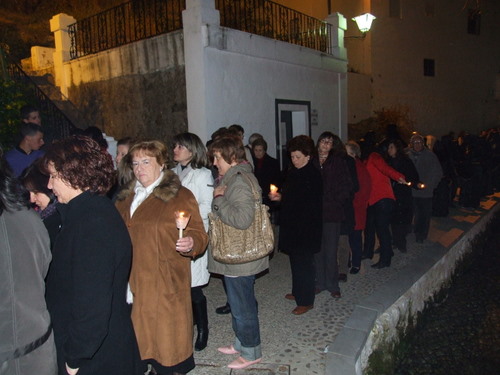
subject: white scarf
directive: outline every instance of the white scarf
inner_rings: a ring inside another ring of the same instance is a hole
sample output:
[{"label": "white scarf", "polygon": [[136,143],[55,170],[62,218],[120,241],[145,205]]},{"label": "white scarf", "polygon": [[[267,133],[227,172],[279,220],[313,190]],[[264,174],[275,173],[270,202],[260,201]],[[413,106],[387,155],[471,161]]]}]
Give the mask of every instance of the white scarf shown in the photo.
[{"label": "white scarf", "polygon": [[164,173],[163,170],[157,180],[155,180],[152,184],[147,187],[145,187],[137,180],[134,189],[135,195],[131,204],[130,209],[130,216],[132,217],[135,211],[143,201],[144,202],[147,198],[160,183],[163,177]]}]

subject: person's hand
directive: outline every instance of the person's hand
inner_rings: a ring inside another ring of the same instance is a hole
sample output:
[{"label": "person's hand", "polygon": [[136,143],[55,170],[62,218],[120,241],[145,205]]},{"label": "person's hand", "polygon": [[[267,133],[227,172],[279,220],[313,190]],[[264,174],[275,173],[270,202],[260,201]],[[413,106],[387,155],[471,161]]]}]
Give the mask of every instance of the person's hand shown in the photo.
[{"label": "person's hand", "polygon": [[281,193],[277,192],[273,193],[269,193],[268,196],[271,201],[281,201]]},{"label": "person's hand", "polygon": [[178,239],[176,243],[176,251],[180,252],[181,253],[187,253],[193,250],[194,242],[193,238],[191,237],[184,237],[179,239]]},{"label": "person's hand", "polygon": [[402,177],[398,179],[398,183],[401,184],[403,184],[408,185],[407,180],[406,182],[405,178]]},{"label": "person's hand", "polygon": [[220,184],[219,186],[215,187],[213,193],[213,195],[214,197],[219,196],[223,196],[227,187],[226,185],[221,186]]},{"label": "person's hand", "polygon": [[79,369],[80,368],[73,369],[69,367],[67,363],[66,364],[66,370],[69,375],[74,375],[78,373]]}]

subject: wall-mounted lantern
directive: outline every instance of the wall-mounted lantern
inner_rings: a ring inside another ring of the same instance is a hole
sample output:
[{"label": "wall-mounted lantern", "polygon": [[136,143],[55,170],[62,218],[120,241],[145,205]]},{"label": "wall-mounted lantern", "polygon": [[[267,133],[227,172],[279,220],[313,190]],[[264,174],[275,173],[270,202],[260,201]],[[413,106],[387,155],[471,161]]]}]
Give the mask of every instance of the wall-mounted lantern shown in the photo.
[{"label": "wall-mounted lantern", "polygon": [[355,21],[358,27],[362,34],[361,36],[350,36],[343,38],[346,39],[363,39],[366,37],[366,33],[370,30],[373,20],[377,18],[370,13],[366,13],[353,18],[351,20]]}]

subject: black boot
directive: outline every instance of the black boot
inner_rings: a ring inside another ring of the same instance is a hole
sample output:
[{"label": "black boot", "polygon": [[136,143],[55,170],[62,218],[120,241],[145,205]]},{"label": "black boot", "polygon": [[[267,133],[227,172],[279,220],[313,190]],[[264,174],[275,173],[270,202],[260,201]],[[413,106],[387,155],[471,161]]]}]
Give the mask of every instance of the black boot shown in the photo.
[{"label": "black boot", "polygon": [[205,296],[203,299],[199,301],[193,302],[193,315],[195,323],[197,327],[197,338],[195,344],[195,350],[200,351],[206,348],[207,344],[209,331],[208,326],[207,306],[207,302]]}]

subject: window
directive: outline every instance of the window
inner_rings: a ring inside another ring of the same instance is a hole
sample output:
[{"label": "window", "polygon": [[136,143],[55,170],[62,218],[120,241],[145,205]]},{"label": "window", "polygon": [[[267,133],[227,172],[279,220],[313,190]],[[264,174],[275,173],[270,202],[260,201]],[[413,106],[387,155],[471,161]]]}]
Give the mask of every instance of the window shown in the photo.
[{"label": "window", "polygon": [[389,0],[389,17],[396,18],[402,18],[401,1],[402,0]]},{"label": "window", "polygon": [[480,34],[480,27],[481,13],[479,9],[469,9],[468,14],[468,18],[467,31],[469,34],[478,35]]},{"label": "window", "polygon": [[424,59],[424,76],[434,77],[435,75],[435,61],[432,59]]}]

